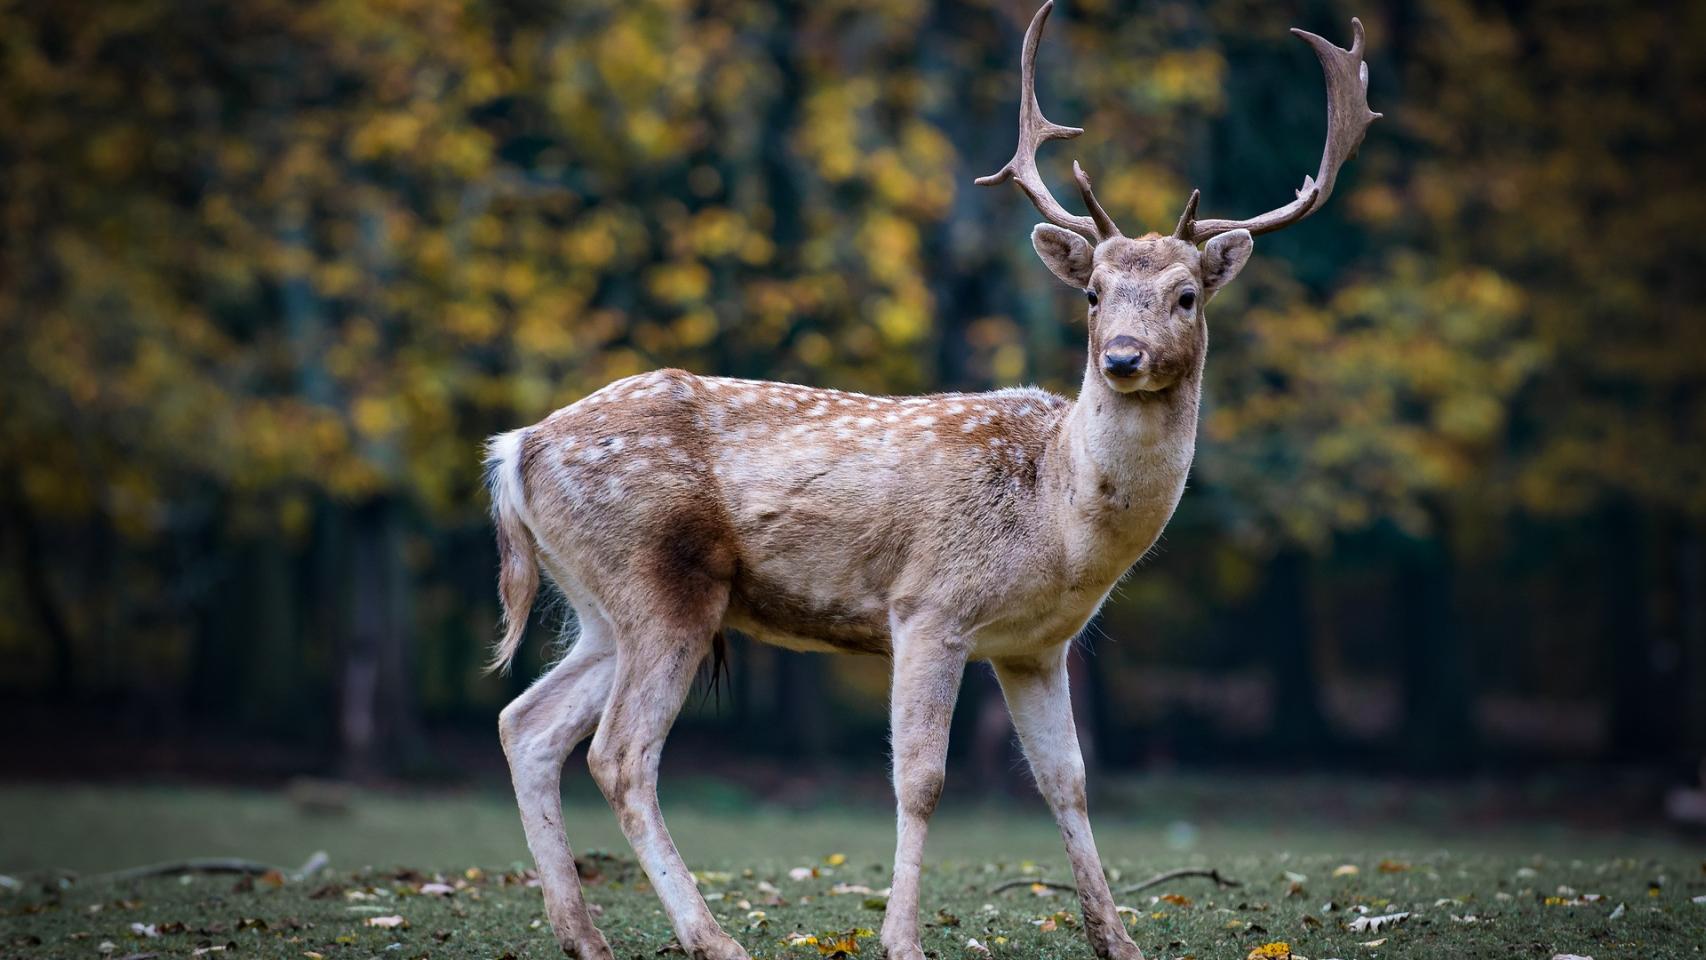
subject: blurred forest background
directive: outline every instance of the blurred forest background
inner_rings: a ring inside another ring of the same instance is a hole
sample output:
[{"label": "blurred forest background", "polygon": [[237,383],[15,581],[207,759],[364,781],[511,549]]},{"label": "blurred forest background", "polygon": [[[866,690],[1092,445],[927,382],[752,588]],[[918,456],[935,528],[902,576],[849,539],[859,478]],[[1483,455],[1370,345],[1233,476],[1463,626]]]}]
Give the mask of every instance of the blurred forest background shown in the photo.
[{"label": "blurred forest background", "polygon": [[[1082,371],[1082,295],[1056,283],[1029,249],[1033,210],[1013,188],[973,188],[1010,155],[1016,131],[1018,46],[1032,0],[698,0],[3,0],[0,14],[0,715],[10,732],[0,773],[427,776],[500,769],[494,715],[549,659],[554,613],[543,609],[513,678],[478,672],[498,618],[479,444],[622,376],[662,366],[884,393],[1039,384],[1071,393]],[[1091,631],[1077,665],[1082,724],[1104,768],[1276,766],[1439,774],[1600,768],[1682,780],[1706,754],[1706,186],[1706,4],[1574,0],[1496,3],[1467,0],[1070,0],[1057,10],[1039,60],[1039,94],[1050,117],[1088,132],[1043,150],[1044,173],[1062,190],[1077,156],[1121,223],[1169,229],[1194,185],[1208,216],[1243,216],[1281,204],[1318,160],[1325,116],[1321,72],[1293,24],[1346,44],[1353,13],[1368,25],[1371,107],[1385,112],[1322,215],[1259,242],[1251,268],[1208,312],[1213,339],[1197,470],[1167,537]],[[682,720],[689,764],[883,769],[884,664],[782,653],[737,640],[730,682]],[[960,704],[955,757],[1005,776],[1012,767],[994,685],[977,669]]]}]

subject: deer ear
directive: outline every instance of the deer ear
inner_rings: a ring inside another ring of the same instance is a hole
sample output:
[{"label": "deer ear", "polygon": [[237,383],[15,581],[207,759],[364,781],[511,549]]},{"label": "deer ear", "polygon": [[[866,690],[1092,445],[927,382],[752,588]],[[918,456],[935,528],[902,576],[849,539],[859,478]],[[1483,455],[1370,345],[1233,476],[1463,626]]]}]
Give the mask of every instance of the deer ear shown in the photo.
[{"label": "deer ear", "polygon": [[1249,230],[1239,229],[1216,236],[1208,241],[1202,253],[1201,264],[1205,303],[1238,274],[1247,262],[1253,250],[1253,241]]},{"label": "deer ear", "polygon": [[1075,232],[1048,224],[1038,224],[1033,228],[1032,239],[1034,248],[1046,266],[1063,282],[1078,289],[1087,288],[1093,265],[1093,248],[1085,238]]}]

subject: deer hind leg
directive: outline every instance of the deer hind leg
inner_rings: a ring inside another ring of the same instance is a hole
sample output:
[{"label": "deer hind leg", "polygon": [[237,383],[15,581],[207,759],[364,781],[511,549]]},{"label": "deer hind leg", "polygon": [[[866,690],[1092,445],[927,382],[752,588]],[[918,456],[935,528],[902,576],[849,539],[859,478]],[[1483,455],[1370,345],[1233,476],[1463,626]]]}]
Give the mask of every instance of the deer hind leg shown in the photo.
[{"label": "deer hind leg", "polygon": [[747,952],[718,926],[666,828],[657,797],[658,766],[664,741],[689,692],[697,669],[709,651],[726,602],[726,585],[713,617],[685,619],[664,616],[643,621],[646,626],[619,630],[618,666],[612,693],[588,753],[590,771],[618,817],[619,823],[664,907],[682,949],[695,960],[750,960]]},{"label": "deer hind leg", "polygon": [[1143,960],[1143,956],[1121,923],[1095,844],[1087,813],[1086,776],[1071,707],[1066,658],[1070,647],[1064,643],[1059,649],[1037,657],[998,659],[992,663],[1038,787],[1053,812],[1066,846],[1085,923],[1086,934],[1097,957],[1107,960]]},{"label": "deer hind leg", "polygon": [[609,623],[585,608],[580,613],[581,634],[566,656],[500,713],[500,734],[510,769],[526,838],[538,869],[547,917],[564,952],[586,960],[611,960],[613,952],[590,918],[571,850],[562,825],[561,774],[567,755],[596,728],[615,674],[615,647]]}]

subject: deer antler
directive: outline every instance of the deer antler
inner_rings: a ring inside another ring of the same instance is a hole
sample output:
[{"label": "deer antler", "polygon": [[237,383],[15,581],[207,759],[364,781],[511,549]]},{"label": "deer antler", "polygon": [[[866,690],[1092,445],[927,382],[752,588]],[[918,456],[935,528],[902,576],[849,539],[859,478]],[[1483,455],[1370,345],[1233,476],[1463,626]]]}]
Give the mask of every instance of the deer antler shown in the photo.
[{"label": "deer antler", "polygon": [[1253,235],[1272,232],[1294,224],[1321,208],[1332,192],[1340,166],[1357,151],[1370,124],[1383,115],[1369,110],[1367,100],[1368,68],[1363,61],[1364,31],[1359,19],[1352,18],[1353,42],[1348,51],[1315,34],[1294,28],[1290,31],[1308,43],[1315,51],[1324,69],[1328,99],[1327,141],[1317,175],[1306,177],[1293,202],[1248,220],[1195,220],[1195,213],[1200,194],[1194,190],[1173,236],[1199,244],[1213,237],[1237,229],[1248,229]]},{"label": "deer antler", "polygon": [[1053,196],[1042,179],[1036,165],[1035,153],[1043,142],[1056,139],[1069,139],[1079,136],[1084,130],[1052,123],[1043,116],[1035,94],[1035,59],[1043,28],[1053,7],[1053,0],[1049,0],[1036,13],[1026,32],[1022,49],[1019,142],[1013,157],[997,173],[976,179],[975,184],[990,186],[1013,180],[1048,222],[1081,234],[1094,243],[1120,235],[1118,228],[1094,196],[1088,177],[1075,160],[1074,172],[1078,187],[1091,216],[1085,217],[1068,213]]}]

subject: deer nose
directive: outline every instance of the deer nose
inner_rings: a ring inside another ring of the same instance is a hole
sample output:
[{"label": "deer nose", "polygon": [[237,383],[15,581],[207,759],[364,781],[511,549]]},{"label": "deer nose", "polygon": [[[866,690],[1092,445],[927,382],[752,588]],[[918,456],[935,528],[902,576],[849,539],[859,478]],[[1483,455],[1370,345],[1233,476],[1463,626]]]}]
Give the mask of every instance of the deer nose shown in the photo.
[{"label": "deer nose", "polygon": [[1132,337],[1123,335],[1114,338],[1106,344],[1103,355],[1104,370],[1109,376],[1123,378],[1135,376],[1144,370],[1150,360],[1150,353],[1146,345]]}]

